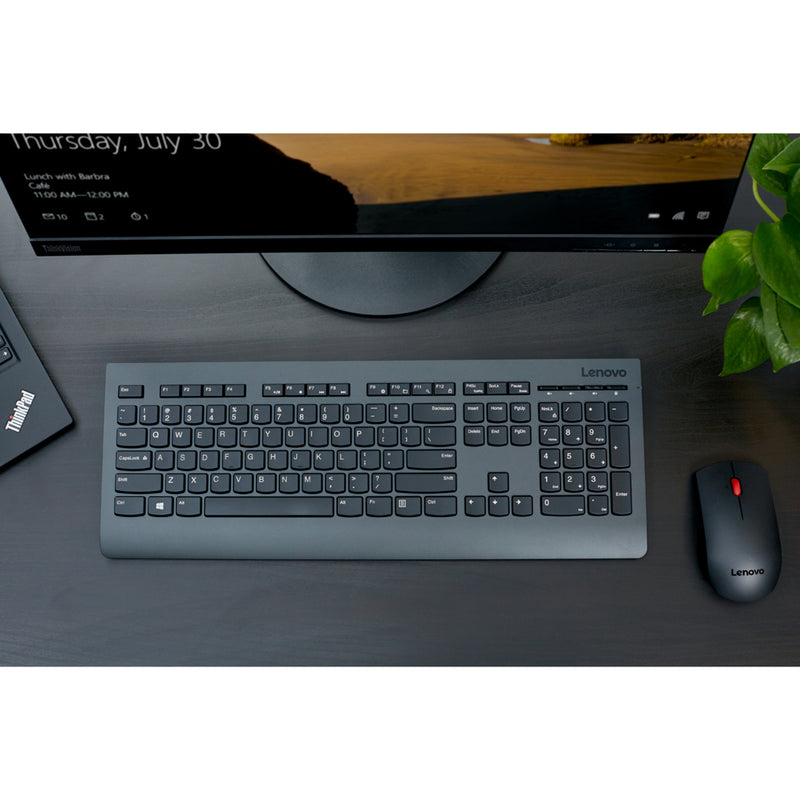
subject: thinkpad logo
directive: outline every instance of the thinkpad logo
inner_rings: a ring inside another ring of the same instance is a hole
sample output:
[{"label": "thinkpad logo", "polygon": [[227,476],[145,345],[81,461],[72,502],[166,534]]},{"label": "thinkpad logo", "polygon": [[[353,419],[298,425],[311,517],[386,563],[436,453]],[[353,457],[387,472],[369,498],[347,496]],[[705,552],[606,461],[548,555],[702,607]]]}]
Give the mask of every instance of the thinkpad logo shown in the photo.
[{"label": "thinkpad logo", "polygon": [[600,369],[598,368],[588,369],[581,367],[581,377],[627,377],[627,369]]},{"label": "thinkpad logo", "polygon": [[20,399],[15,404],[12,414],[9,415],[9,419],[5,426],[5,430],[10,430],[14,432],[20,432],[35,397],[35,394],[22,390]]}]

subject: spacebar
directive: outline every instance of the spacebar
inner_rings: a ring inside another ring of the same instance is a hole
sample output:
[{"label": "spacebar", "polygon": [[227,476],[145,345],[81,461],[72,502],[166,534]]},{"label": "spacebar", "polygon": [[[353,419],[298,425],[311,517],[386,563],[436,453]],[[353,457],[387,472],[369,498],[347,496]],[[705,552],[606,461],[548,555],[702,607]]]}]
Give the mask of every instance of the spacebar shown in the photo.
[{"label": "spacebar", "polygon": [[265,498],[251,497],[244,498],[230,497],[210,497],[205,499],[205,515],[209,517],[332,517],[334,513],[332,497],[289,497],[281,498],[269,497]]}]

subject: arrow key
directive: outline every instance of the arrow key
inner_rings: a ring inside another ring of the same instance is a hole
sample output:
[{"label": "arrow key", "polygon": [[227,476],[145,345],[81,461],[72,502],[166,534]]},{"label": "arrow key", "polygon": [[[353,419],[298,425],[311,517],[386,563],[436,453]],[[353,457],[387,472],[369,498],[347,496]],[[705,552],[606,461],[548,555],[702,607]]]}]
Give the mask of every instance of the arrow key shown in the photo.
[{"label": "arrow key", "polygon": [[488,475],[488,491],[495,493],[509,492],[509,476],[507,472],[490,472]]},{"label": "arrow key", "polygon": [[508,516],[509,512],[509,498],[506,496],[495,496],[490,498],[489,503],[489,516]]},{"label": "arrow key", "polygon": [[514,516],[531,516],[533,512],[532,497],[530,496],[512,496],[512,512]]},{"label": "arrow key", "polygon": [[486,498],[482,496],[467,496],[465,499],[465,515],[468,517],[481,517],[486,515]]}]

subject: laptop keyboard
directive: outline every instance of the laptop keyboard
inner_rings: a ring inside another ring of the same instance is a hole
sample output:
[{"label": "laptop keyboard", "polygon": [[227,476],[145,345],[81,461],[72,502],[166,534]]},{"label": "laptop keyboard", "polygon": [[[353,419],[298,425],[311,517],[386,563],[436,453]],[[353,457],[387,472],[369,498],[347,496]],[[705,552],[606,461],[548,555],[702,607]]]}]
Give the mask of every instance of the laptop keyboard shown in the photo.
[{"label": "laptop keyboard", "polygon": [[640,370],[638,360],[564,360],[111,364],[107,368],[104,431],[101,543],[105,555],[121,557],[237,558],[489,559],[504,558],[634,558],[646,551],[645,497]]}]

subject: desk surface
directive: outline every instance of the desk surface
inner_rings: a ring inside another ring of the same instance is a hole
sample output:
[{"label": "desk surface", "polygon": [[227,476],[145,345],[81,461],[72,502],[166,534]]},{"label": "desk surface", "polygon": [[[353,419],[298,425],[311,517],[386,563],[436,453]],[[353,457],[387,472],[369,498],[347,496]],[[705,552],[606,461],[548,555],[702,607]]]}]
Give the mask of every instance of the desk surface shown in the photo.
[{"label": "desk surface", "polygon": [[[443,307],[407,318],[368,320],[327,311],[292,294],[255,255],[36,258],[0,185],[0,283],[77,421],[74,428],[0,473],[0,663],[67,665],[580,665],[799,664],[800,653],[800,494],[796,486],[800,431],[800,367],[773,376],[767,365],[749,374],[720,379],[721,341],[729,311],[702,319],[706,298],[700,279],[701,257],[672,254],[508,254],[476,287]],[[642,359],[650,549],[643,560],[602,562],[283,562],[111,561],[99,552],[99,490],[104,369],[107,361],[198,360],[613,357]],[[716,597],[698,567],[698,515],[690,478],[695,470],[724,457],[757,461],[769,470],[783,542],[783,574],[773,594],[753,605],[738,606]]]}]

